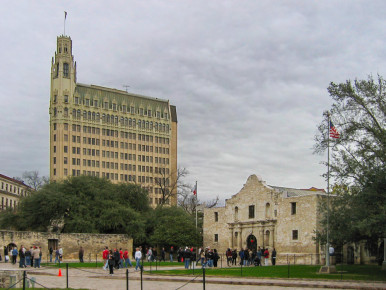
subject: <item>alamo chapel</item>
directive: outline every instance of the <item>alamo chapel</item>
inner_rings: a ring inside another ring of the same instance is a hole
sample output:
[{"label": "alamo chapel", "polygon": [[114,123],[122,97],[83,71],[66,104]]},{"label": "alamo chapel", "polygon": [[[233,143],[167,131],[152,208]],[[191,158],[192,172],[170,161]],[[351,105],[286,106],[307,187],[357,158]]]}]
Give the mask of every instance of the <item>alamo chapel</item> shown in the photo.
[{"label": "alamo chapel", "polygon": [[313,241],[314,231],[318,229],[318,207],[319,201],[327,196],[324,190],[316,189],[296,189],[272,186],[266,185],[264,181],[255,175],[251,175],[240,192],[225,201],[225,207],[209,208],[204,209],[204,245],[216,249],[223,254],[228,248],[235,249],[248,248],[252,250],[261,247],[268,248],[270,253],[274,247],[277,252],[277,263],[283,262],[290,257],[292,262],[295,256],[297,262],[311,264],[324,263],[320,245]]}]

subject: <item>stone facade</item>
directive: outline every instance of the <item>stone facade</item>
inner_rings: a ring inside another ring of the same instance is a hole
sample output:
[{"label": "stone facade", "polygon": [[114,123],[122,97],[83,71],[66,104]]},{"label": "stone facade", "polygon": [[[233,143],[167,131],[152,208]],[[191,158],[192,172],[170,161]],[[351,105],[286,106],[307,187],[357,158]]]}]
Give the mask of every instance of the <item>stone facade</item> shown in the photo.
[{"label": "stone facade", "polygon": [[266,185],[262,180],[255,175],[251,175],[240,192],[227,199],[224,207],[205,209],[203,230],[204,234],[204,246],[215,248],[221,253],[225,252],[227,248],[238,249],[244,248],[269,247],[270,253],[274,247],[278,253],[277,262],[283,262],[289,257],[299,263],[316,264],[321,262],[320,246],[314,242],[314,231],[318,229],[318,202],[327,196],[324,190],[313,189],[295,189],[271,186]]},{"label": "stone facade", "polygon": [[32,188],[28,186],[21,181],[9,177],[2,174],[0,174],[0,197],[1,199],[0,210],[4,210],[9,207],[14,208],[19,203],[20,199],[31,194]]},{"label": "stone facade", "polygon": [[101,259],[101,254],[105,246],[112,248],[117,248],[128,249],[129,253],[132,253],[133,249],[133,240],[128,235],[118,234],[99,234],[77,233],[66,234],[60,233],[36,232],[14,231],[6,231],[2,230],[0,233],[0,246],[6,247],[15,246],[18,248],[22,245],[29,248],[29,247],[34,245],[42,247],[43,259],[45,262],[50,246],[54,249],[61,247],[63,248],[63,260],[71,260],[78,259],[79,248],[82,246],[85,251],[84,255],[85,259],[91,254],[92,259],[95,260],[95,255],[99,255],[97,259]]}]

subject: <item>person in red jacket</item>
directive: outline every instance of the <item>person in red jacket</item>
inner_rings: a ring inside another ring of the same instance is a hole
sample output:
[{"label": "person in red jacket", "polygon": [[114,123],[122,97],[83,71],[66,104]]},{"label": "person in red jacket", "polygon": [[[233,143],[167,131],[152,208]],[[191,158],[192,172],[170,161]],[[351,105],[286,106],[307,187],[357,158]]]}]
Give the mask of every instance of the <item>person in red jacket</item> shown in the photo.
[{"label": "person in red jacket", "polygon": [[131,261],[129,257],[129,254],[127,249],[126,248],[123,254],[123,258],[125,262],[125,268],[128,268],[128,266],[132,267],[132,265]]},{"label": "person in red jacket", "polygon": [[107,246],[106,245],[105,249],[102,254],[103,260],[104,260],[104,264],[103,269],[106,270],[107,270],[108,265],[109,251]]},{"label": "person in red jacket", "polygon": [[268,266],[269,254],[268,248],[266,248],[264,252],[265,266]]}]

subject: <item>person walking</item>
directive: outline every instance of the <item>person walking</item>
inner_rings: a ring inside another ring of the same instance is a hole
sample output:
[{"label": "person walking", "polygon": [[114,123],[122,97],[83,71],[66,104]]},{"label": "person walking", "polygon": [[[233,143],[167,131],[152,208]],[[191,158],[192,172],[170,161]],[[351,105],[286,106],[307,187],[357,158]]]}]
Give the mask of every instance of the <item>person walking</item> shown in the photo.
[{"label": "person walking", "polygon": [[112,275],[114,274],[114,268],[116,263],[115,258],[115,256],[112,250],[110,250],[108,257],[109,274]]},{"label": "person walking", "polygon": [[275,248],[273,248],[272,255],[271,254],[272,260],[272,265],[275,266],[276,264],[276,256],[277,254]]},{"label": "person walking", "polygon": [[217,267],[217,263],[220,257],[218,254],[217,250],[215,248],[213,251],[213,266],[216,267]]},{"label": "person walking", "polygon": [[266,248],[264,252],[265,266],[268,266],[269,254],[268,248]]},{"label": "person walking", "polygon": [[20,268],[24,268],[26,267],[25,260],[25,248],[22,246],[21,245],[19,252],[19,266]]},{"label": "person walking", "polygon": [[51,246],[49,249],[50,263],[52,263],[53,253],[53,249]]},{"label": "person walking", "polygon": [[79,259],[80,263],[82,263],[85,261],[83,260],[84,254],[84,250],[82,246],[81,246],[79,250]]},{"label": "person walking", "polygon": [[16,264],[17,260],[18,252],[17,247],[14,247],[12,251],[12,264]]},{"label": "person walking", "polygon": [[125,268],[128,268],[128,266],[132,267],[132,265],[131,261],[129,257],[129,254],[127,249],[126,248],[123,254],[123,258],[125,262]]},{"label": "person walking", "polygon": [[36,247],[33,251],[34,264],[34,268],[40,268],[40,256],[41,258],[40,254],[41,252],[39,248],[39,247]]},{"label": "person walking", "polygon": [[173,262],[173,259],[174,247],[172,246],[171,245],[169,254],[170,262]]},{"label": "person walking", "polygon": [[107,270],[108,267],[109,253],[108,247],[106,246],[104,251],[102,252],[102,256],[104,263],[103,269],[106,270]]},{"label": "person walking", "polygon": [[183,254],[185,269],[189,269],[190,262],[191,256],[191,252],[189,248],[187,247],[186,247],[183,253]]},{"label": "person walking", "polygon": [[138,268],[142,267],[141,266],[140,262],[141,263],[142,254],[139,248],[136,248],[135,257],[134,255],[136,262],[135,270],[136,270],[137,272]]},{"label": "person walking", "polygon": [[166,254],[164,246],[161,251],[161,255],[160,262],[163,261],[165,262],[165,256]]}]

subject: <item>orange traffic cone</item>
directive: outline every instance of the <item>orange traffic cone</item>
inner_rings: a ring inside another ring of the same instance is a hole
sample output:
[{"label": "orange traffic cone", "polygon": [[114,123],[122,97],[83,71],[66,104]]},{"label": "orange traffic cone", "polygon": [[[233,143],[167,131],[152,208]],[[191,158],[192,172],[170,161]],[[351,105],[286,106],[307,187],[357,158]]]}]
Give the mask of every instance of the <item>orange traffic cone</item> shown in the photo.
[{"label": "orange traffic cone", "polygon": [[61,268],[60,270],[59,268],[58,277],[61,277],[62,275]]}]

